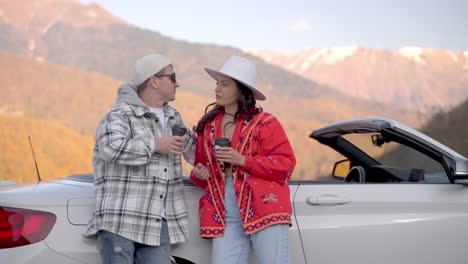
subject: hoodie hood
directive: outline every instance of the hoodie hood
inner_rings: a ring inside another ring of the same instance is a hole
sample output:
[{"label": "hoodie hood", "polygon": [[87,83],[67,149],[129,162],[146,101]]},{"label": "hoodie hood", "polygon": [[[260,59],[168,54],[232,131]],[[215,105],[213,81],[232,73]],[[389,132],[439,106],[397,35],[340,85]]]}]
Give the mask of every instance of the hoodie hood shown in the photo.
[{"label": "hoodie hood", "polygon": [[148,106],[141,100],[136,92],[136,87],[130,84],[127,83],[122,85],[118,88],[117,104],[124,103],[131,105],[143,107],[148,109]]}]

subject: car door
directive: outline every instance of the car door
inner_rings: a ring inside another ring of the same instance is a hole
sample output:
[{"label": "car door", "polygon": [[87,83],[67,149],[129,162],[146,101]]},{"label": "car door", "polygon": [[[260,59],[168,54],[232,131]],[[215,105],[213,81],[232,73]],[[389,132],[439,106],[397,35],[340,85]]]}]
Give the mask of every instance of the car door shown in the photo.
[{"label": "car door", "polygon": [[[377,263],[381,264],[446,263],[467,263],[468,257],[465,242],[468,235],[468,188],[463,185],[454,183],[453,157],[464,158],[417,132],[386,120],[358,120],[329,126],[313,133],[312,137],[329,146],[344,156],[357,170],[350,169],[348,176],[340,181],[320,182],[309,181],[301,183],[294,198],[295,212],[305,250],[307,263]],[[350,177],[352,171],[359,172],[359,177]]]},{"label": "car door", "polygon": [[463,185],[452,184],[329,184],[309,182],[300,184],[294,201],[295,212],[305,251],[307,262],[320,264],[331,263],[390,263],[395,264],[434,263],[466,263],[468,256],[466,248],[466,237],[468,237],[468,190]]}]

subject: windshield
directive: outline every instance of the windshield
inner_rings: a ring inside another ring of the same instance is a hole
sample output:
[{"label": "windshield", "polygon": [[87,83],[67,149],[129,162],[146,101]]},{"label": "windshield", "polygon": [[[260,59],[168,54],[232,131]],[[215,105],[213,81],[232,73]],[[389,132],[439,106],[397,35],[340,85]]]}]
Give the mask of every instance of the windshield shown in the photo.
[{"label": "windshield", "polygon": [[379,133],[364,133],[360,134],[347,134],[342,137],[363,151],[372,158],[382,165],[391,167],[395,167],[421,171],[428,177],[433,176],[448,178],[443,167],[440,163],[421,152],[407,146],[394,141],[386,142],[381,142],[381,145],[373,143],[372,137],[378,137],[382,135]]}]

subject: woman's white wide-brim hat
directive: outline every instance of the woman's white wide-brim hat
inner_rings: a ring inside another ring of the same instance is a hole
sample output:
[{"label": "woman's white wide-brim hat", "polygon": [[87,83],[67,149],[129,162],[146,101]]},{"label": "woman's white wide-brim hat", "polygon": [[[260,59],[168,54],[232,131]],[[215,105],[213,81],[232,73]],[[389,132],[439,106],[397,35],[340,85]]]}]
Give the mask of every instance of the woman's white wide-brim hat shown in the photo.
[{"label": "woman's white wide-brim hat", "polygon": [[222,75],[229,77],[236,80],[245,85],[253,92],[253,95],[256,100],[265,100],[266,98],[264,94],[258,90],[255,86],[257,73],[255,64],[249,60],[245,58],[238,56],[230,56],[221,68],[220,70],[217,70],[207,67],[204,68],[207,73],[216,80],[218,80],[219,76]]}]

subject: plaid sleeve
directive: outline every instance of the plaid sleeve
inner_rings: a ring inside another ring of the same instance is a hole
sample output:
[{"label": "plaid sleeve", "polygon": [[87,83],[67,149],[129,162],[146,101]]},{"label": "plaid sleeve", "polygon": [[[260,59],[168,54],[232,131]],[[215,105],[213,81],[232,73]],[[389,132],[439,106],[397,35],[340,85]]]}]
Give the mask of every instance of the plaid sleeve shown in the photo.
[{"label": "plaid sleeve", "polygon": [[[203,133],[199,133],[197,139],[196,138],[195,154],[195,158],[194,165],[196,165],[200,163],[206,166],[207,164],[205,157],[205,154],[203,148]],[[203,188],[205,188],[207,184],[207,182],[208,181],[197,178],[194,173],[194,169],[193,168],[190,174],[190,179],[194,184]]]},{"label": "plaid sleeve", "polygon": [[184,144],[184,148],[183,155],[185,160],[192,165],[194,165],[195,155],[195,150],[197,142],[197,134],[189,130],[186,136],[186,138]]},{"label": "plaid sleeve", "polygon": [[[132,138],[132,134],[128,116],[121,112],[117,111],[110,111],[101,122],[97,130],[96,137],[96,142],[99,152],[99,157],[105,160],[125,165],[140,165],[148,163],[155,149],[155,139],[152,135],[145,138]],[[140,129],[144,129],[142,126]]]},{"label": "plaid sleeve", "polygon": [[179,112],[174,109],[176,108],[173,108],[175,112],[175,116],[176,120],[177,123],[182,125],[183,126],[187,129],[187,133],[184,137],[183,149],[182,153],[184,158],[189,164],[194,165],[195,155],[195,149],[197,141],[197,137],[196,133],[192,132],[185,124]]}]

